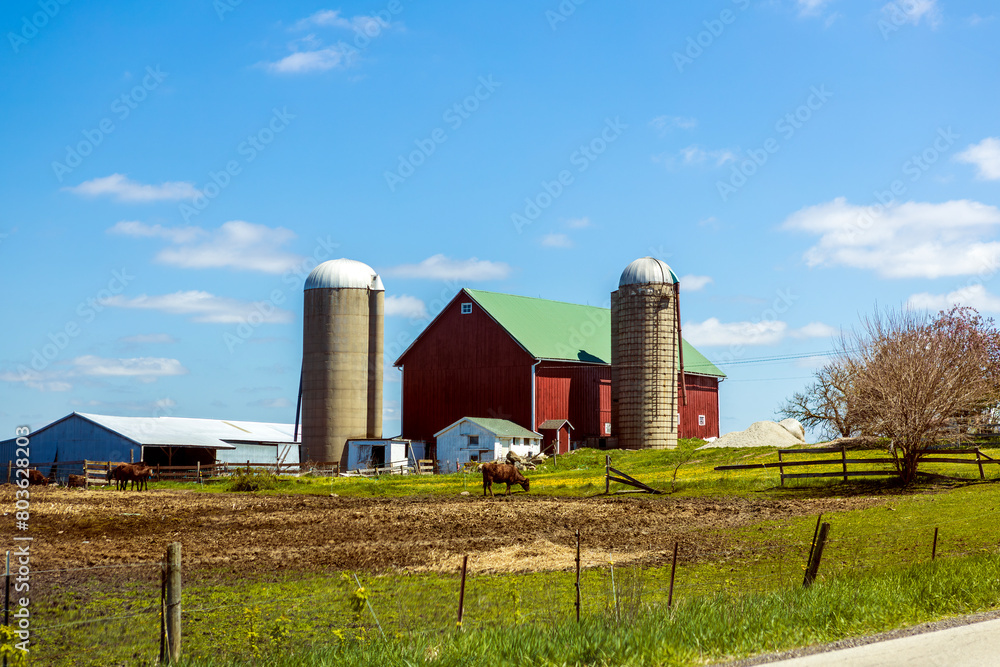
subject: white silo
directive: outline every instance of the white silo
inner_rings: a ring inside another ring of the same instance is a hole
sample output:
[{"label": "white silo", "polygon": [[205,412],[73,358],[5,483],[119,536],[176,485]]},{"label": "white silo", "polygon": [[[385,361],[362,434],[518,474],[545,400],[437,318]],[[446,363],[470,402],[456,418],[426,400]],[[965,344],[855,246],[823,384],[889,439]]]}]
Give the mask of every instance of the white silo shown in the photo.
[{"label": "white silo", "polygon": [[677,357],[680,343],[677,306],[678,280],[666,262],[650,257],[644,257],[631,262],[621,275],[618,290],[611,293],[612,372],[611,403],[612,434],[617,438],[617,447],[627,449],[672,448],[677,446],[678,414],[677,392],[679,381]]},{"label": "white silo", "polygon": [[302,385],[302,460],[346,462],[345,442],[349,439],[378,439],[382,437],[382,398],[384,319],[384,286],[378,274],[366,264],[348,259],[336,259],[319,264],[309,275],[305,283]]}]

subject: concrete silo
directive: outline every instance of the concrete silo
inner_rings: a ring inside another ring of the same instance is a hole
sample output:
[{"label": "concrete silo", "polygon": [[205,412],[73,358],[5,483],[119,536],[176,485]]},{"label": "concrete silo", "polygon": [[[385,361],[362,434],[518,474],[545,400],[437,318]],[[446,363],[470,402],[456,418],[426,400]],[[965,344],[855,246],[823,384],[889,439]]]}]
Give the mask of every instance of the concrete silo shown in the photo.
[{"label": "concrete silo", "polygon": [[305,283],[302,389],[302,460],[346,462],[345,442],[349,439],[380,439],[382,435],[382,402],[384,315],[384,286],[378,274],[366,264],[348,259],[336,259],[319,264],[309,275]]},{"label": "concrete silo", "polygon": [[673,448],[677,446],[678,410],[677,392],[679,377],[677,359],[680,342],[677,303],[677,277],[666,263],[651,257],[644,257],[631,262],[621,275],[618,290],[611,293],[612,374],[611,397],[612,434],[617,438],[617,447],[626,449]]}]

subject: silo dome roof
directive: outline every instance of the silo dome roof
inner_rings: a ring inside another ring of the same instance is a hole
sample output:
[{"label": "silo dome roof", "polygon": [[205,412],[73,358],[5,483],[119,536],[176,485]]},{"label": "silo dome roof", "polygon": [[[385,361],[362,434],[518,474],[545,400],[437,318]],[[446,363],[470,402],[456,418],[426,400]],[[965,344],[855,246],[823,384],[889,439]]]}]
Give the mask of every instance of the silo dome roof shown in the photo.
[{"label": "silo dome roof", "polygon": [[372,268],[365,263],[344,258],[324,262],[315,267],[306,279],[304,289],[308,290],[313,289],[366,288],[375,291],[384,291],[384,286],[380,277]]},{"label": "silo dome roof", "polygon": [[619,287],[637,284],[673,284],[679,282],[678,278],[666,263],[661,260],[649,256],[633,260],[624,270],[619,281]]}]

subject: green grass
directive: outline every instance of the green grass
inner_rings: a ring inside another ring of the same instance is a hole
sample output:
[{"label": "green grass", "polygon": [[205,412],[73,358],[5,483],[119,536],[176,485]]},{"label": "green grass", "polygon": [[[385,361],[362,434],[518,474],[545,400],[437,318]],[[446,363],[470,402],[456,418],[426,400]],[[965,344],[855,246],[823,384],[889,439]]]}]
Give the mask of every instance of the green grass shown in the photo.
[{"label": "green grass", "polygon": [[[995,582],[1000,575],[1000,557],[993,555],[885,569],[821,582],[808,589],[793,587],[764,594],[720,595],[685,600],[671,610],[662,605],[636,607],[621,615],[610,610],[586,617],[581,624],[567,618],[556,624],[512,622],[510,615],[497,617],[488,625],[460,633],[454,629],[391,635],[385,639],[370,630],[329,637],[326,645],[303,648],[284,646],[261,650],[252,665],[441,665],[691,665],[868,634],[905,625],[993,608],[1000,602]],[[190,659],[187,664],[198,667],[249,664],[246,659],[217,657]]]}]

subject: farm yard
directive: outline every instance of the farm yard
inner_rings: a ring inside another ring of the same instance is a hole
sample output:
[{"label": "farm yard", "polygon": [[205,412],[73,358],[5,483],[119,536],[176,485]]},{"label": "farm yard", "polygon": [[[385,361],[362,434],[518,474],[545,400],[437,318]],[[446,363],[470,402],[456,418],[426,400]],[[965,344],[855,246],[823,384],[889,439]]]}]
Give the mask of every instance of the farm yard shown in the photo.
[{"label": "farm yard", "polygon": [[[604,496],[604,451],[582,450],[530,471],[531,493],[484,499],[479,474],[361,478],[283,478],[272,491],[227,493],[227,482],[152,484],[149,493],[34,487],[32,495],[33,664],[154,664],[158,655],[160,564],[169,542],[182,543],[184,655],[195,664],[236,664],[264,660],[280,664],[520,664],[528,653],[571,664],[699,664],[838,639],[998,607],[1000,525],[990,519],[1000,508],[998,487],[980,481],[976,467],[928,463],[927,469],[968,481],[941,481],[904,490],[887,481],[794,480],[781,487],[775,470],[715,471],[717,465],[776,462],[775,449],[613,452],[614,464],[665,494]],[[802,589],[802,576],[819,515],[832,526],[816,585]],[[581,531],[581,625],[575,624],[575,531]],[[462,556],[469,556],[462,633],[456,629]],[[668,610],[672,553],[676,543],[678,558],[672,608]],[[13,487],[3,486],[0,499],[13,503]],[[487,660],[487,646],[508,646]],[[1000,469],[985,467],[988,479],[1000,477]],[[875,450],[851,456],[885,456]]]}]

